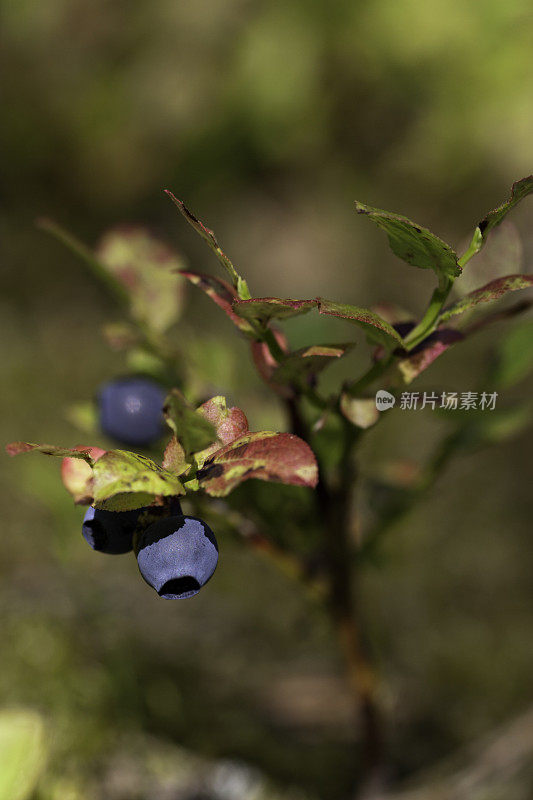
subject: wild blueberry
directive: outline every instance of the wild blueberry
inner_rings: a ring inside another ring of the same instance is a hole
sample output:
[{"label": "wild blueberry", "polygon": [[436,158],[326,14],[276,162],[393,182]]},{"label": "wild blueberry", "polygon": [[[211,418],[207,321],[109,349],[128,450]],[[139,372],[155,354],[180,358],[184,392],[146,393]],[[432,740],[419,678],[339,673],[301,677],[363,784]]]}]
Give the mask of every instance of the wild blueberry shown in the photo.
[{"label": "wild blueberry", "polygon": [[140,571],[145,581],[156,590],[160,597],[167,599],[185,599],[194,596],[204,586],[214,573],[218,560],[218,546],[214,535],[208,526],[200,519],[186,516],[175,516],[154,523],[138,536],[135,547]]},{"label": "wild blueberry", "polygon": [[176,496],[168,499],[167,505],[146,507],[129,511],[115,512],[101,510],[90,507],[85,514],[82,527],[82,535],[90,546],[95,550],[111,554],[121,554],[131,551],[133,547],[133,536],[137,529],[141,531],[163,518],[182,514],[180,502]]},{"label": "wild blueberry", "polygon": [[94,550],[110,554],[122,554],[130,551],[133,546],[133,535],[142,509],[137,509],[133,511],[114,512],[99,510],[90,506],[84,516],[82,528],[82,534],[86,541]]},{"label": "wild blueberry", "polygon": [[156,383],[146,378],[138,377],[127,377],[109,381],[100,388],[98,399],[101,427],[105,433],[116,440],[128,445],[149,446],[160,438],[163,428],[162,408],[165,398],[165,390]]}]

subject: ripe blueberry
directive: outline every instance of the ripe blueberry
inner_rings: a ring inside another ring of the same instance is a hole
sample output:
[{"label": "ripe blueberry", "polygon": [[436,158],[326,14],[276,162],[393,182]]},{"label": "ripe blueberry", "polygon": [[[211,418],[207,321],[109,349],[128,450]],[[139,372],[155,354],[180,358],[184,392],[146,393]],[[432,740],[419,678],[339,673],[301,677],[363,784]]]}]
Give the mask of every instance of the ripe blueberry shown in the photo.
[{"label": "ripe blueberry", "polygon": [[138,536],[135,545],[140,572],[146,582],[155,589],[163,599],[185,599],[194,596],[212,576],[216,568],[218,560],[218,546],[214,535],[208,526],[200,519],[184,516],[175,516],[155,522]]},{"label": "ripe blueberry", "polygon": [[110,554],[121,554],[131,551],[133,547],[133,537],[136,530],[142,531],[162,518],[166,518],[170,516],[181,515],[181,506],[178,497],[168,498],[167,504],[162,506],[151,506],[128,511],[116,512],[101,510],[90,507],[85,514],[82,527],[82,534],[86,541],[94,550]]},{"label": "ripe blueberry", "polygon": [[139,516],[143,509],[137,509],[133,511],[114,512],[101,510],[89,507],[84,517],[82,528],[82,534],[86,541],[94,550],[110,554],[122,554],[130,551],[133,546],[133,535]]},{"label": "ripe blueberry", "polygon": [[126,445],[149,446],[160,438],[163,428],[162,408],[165,400],[165,390],[156,383],[146,378],[127,377],[109,381],[101,387],[98,398],[100,414],[100,422],[103,432]]}]

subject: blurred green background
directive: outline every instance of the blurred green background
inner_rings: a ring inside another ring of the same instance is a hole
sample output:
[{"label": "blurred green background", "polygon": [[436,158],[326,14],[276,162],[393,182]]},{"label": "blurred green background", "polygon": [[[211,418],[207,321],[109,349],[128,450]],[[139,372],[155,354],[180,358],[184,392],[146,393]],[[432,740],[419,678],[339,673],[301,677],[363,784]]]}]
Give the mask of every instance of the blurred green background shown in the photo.
[{"label": "blurred green background", "polygon": [[[197,1],[153,0],[1,0],[4,39],[1,57],[4,79],[1,315],[2,344],[1,438],[75,444],[84,438],[66,419],[68,404],[92,397],[99,383],[124,369],[120,355],[109,351],[99,330],[118,314],[113,302],[73,258],[33,226],[37,216],[50,215],[92,245],[106,228],[125,221],[145,224],[180,252],[193,269],[215,271],[218,265],[161,192],[170,187],[212,228],[256,295],[311,297],[319,294],[363,305],[389,300],[420,314],[433,287],[433,276],[395,260],[380,233],[354,215],[353,199],[406,214],[462,249],[481,215],[507,198],[511,182],[531,172],[533,31],[530,0],[402,0]],[[337,651],[325,620],[283,576],[232,540],[222,541],[222,560],[210,587],[191,603],[163,603],[139,580],[134,559],[106,557],[90,552],[79,535],[80,516],[58,481],[58,465],[42,458],[2,459],[1,650],[0,707],[24,706],[44,714],[50,761],[34,797],[40,800],[163,800],[216,795],[217,788],[198,788],[196,776],[229,762],[230,797],[344,797],[353,778],[353,734]],[[381,564],[365,578],[365,617],[381,671],[395,786],[467,745],[533,704],[533,551],[531,547],[531,431],[491,449],[462,456],[423,505],[390,535]],[[246,410],[253,428],[285,426],[282,411],[251,372],[246,348],[221,312],[191,288],[187,312],[174,334],[197,366],[200,384],[222,391]],[[371,471],[387,457],[422,458],[446,426],[428,414],[395,412],[367,440],[364,463]],[[523,203],[461,281],[470,289],[496,275],[528,270],[533,252],[531,203]],[[442,358],[415,387],[465,391],[478,386],[503,329],[495,325]],[[352,326],[307,315],[288,326],[292,345],[354,338]],[[346,369],[353,375],[369,358],[361,336]],[[499,400],[504,404],[531,394],[531,380]],[[281,495],[287,512],[302,496],[290,488]]]}]

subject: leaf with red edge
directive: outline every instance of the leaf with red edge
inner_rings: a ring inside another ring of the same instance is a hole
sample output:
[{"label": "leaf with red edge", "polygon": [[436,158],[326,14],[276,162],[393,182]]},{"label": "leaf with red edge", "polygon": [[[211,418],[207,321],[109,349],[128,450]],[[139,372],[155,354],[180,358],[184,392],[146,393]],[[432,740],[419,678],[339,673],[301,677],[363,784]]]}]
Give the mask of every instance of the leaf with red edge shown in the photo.
[{"label": "leaf with red edge", "polygon": [[[258,372],[265,382],[269,384],[273,372],[278,367],[278,362],[272,355],[269,347],[266,342],[256,340],[251,343],[251,352],[254,363]],[[272,328],[272,332],[280,348],[283,353],[288,353],[289,348],[287,339],[285,335],[280,329]]]},{"label": "leaf with red edge", "polygon": [[444,322],[454,316],[459,315],[483,303],[490,303],[499,299],[508,293],[523,289],[533,287],[533,275],[523,275],[517,274],[501,277],[490,282],[484,286],[464,296],[456,303],[443,311],[439,318],[439,322]]},{"label": "leaf with red edge", "polygon": [[265,326],[272,319],[285,319],[306,313],[317,305],[317,300],[301,300],[285,299],[273,297],[266,297],[264,298],[255,298],[247,300],[236,300],[233,304],[233,309],[237,315],[252,322],[256,321]]},{"label": "leaf with red edge", "polygon": [[243,411],[237,407],[233,407],[227,408],[226,398],[222,396],[215,396],[201,405],[198,409],[198,413],[205,417],[214,427],[216,432],[217,437],[224,445],[243,435],[249,431],[248,421]]},{"label": "leaf with red edge", "polygon": [[319,298],[318,301],[318,307],[319,313],[337,317],[344,319],[363,328],[367,336],[372,342],[384,345],[389,349],[403,345],[402,338],[390,323],[377,314],[367,309],[348,304],[344,304]]},{"label": "leaf with red edge", "polygon": [[215,428],[217,441],[206,448],[194,454],[197,465],[201,467],[209,457],[220,449],[221,445],[226,445],[249,431],[248,421],[243,411],[237,407],[232,407],[228,409],[225,397],[221,396],[216,396],[207,401],[197,409],[198,413],[205,417]]},{"label": "leaf with red edge", "polygon": [[186,460],[185,452],[182,446],[175,436],[173,436],[166,447],[163,455],[162,466],[165,469],[180,476],[186,474],[190,471],[190,465]]},{"label": "leaf with red edge", "polygon": [[276,383],[287,384],[299,384],[322,371],[335,360],[342,357],[353,347],[353,343],[317,346],[306,347],[289,354],[272,373],[271,380]]},{"label": "leaf with red edge", "polygon": [[432,364],[437,358],[454,344],[464,339],[464,335],[460,331],[449,328],[443,328],[436,331],[432,334],[423,342],[411,351],[409,356],[399,360],[398,367],[405,383],[408,384]]},{"label": "leaf with red edge", "polygon": [[[67,457],[63,459],[61,466],[61,478],[64,486],[69,493],[73,497],[75,504],[87,505],[91,504],[93,500],[92,490],[93,474],[92,467],[86,462],[78,458]],[[77,446],[74,450],[88,450],[93,460],[96,461],[107,452],[99,447],[89,447]]]},{"label": "leaf with red edge", "polygon": [[233,264],[222,250],[212,230],[208,228],[169,190],[165,190],[165,192],[188,222],[193,228],[207,243],[215,255],[230,277],[239,297],[244,298],[249,298],[250,294],[246,283],[242,277],[238,274]]},{"label": "leaf with red edge", "polygon": [[6,451],[10,456],[14,456],[28,452],[38,452],[47,455],[59,457],[70,457],[85,460],[90,466],[95,462],[91,454],[92,447],[62,448],[57,446],[44,444],[37,444],[18,441],[6,445]]},{"label": "leaf with red edge", "polygon": [[253,328],[246,320],[236,314],[231,304],[237,299],[237,294],[233,287],[225,281],[216,277],[207,274],[203,274],[192,271],[183,271],[182,269],[181,274],[192,283],[201,289],[222,309],[236,326],[245,334],[253,334]]},{"label": "leaf with red edge", "polygon": [[478,226],[484,241],[485,241],[489,233],[495,226],[499,225],[509,212],[516,205],[527,196],[533,192],[533,174],[518,181],[512,185],[510,197],[501,205],[487,214],[480,222]]},{"label": "leaf with red edge", "polygon": [[244,435],[222,448],[207,460],[197,475],[200,485],[208,494],[219,497],[227,495],[241,483],[252,478],[300,486],[315,487],[318,481],[318,470],[315,457],[309,445],[297,436],[288,433],[258,432]]}]

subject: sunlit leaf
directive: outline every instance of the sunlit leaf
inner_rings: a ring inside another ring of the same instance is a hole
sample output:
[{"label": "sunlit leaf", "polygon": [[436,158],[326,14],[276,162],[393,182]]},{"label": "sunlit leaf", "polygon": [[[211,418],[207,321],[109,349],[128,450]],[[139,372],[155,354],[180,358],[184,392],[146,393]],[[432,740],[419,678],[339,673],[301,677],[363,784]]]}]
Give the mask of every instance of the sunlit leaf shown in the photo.
[{"label": "sunlit leaf", "polygon": [[173,431],[184,450],[186,455],[202,450],[218,439],[215,427],[207,418],[191,405],[177,389],[173,389],[166,398],[163,412],[168,425]]},{"label": "sunlit leaf", "polygon": [[414,266],[427,269],[433,269],[440,278],[445,277],[449,278],[458,276],[461,272],[456,254],[451,247],[430,231],[416,224],[407,218],[396,214],[378,209],[356,202],[356,213],[365,215],[386,232],[392,251],[401,259]]},{"label": "sunlit leaf", "polygon": [[398,361],[398,367],[405,383],[408,384],[426,369],[441,355],[451,346],[464,338],[463,334],[459,331],[449,328],[444,328],[436,331],[432,334],[423,342],[411,351],[409,356]]},{"label": "sunlit leaf", "polygon": [[237,293],[226,281],[206,274],[197,273],[192,271],[182,271],[182,276],[201,289],[224,311],[231,320],[243,333],[252,334],[253,330],[252,326],[243,318],[235,313],[232,304],[237,298]]},{"label": "sunlit leaf", "polygon": [[213,231],[206,227],[170,190],[164,190],[187,221],[194,229],[207,243],[221,264],[227,272],[239,297],[245,299],[251,297],[246,283],[236,270],[233,264],[220,247]]},{"label": "sunlit leaf", "polygon": [[93,491],[94,503],[97,508],[113,511],[130,510],[148,505],[158,498],[184,494],[184,489],[178,477],[171,472],[160,467],[149,458],[125,450],[109,450],[93,464]]},{"label": "sunlit leaf", "polygon": [[[93,478],[93,471],[90,465],[86,462],[78,458],[67,457],[63,459],[61,466],[61,478],[64,486],[73,498],[75,503],[83,505],[89,505],[93,500],[92,488]],[[106,451],[98,447],[84,448],[80,446],[74,449],[88,449],[91,456],[94,461],[98,460]]]},{"label": "sunlit leaf", "polygon": [[318,471],[315,457],[310,447],[301,439],[289,433],[259,432],[250,433],[240,437],[221,449],[207,460],[197,476],[201,487],[209,494],[215,496],[225,496],[244,481],[252,478],[301,486],[314,487],[318,480]]},{"label": "sunlit leaf", "polygon": [[318,303],[318,307],[319,313],[333,316],[344,319],[361,327],[372,342],[383,345],[389,349],[403,344],[401,337],[391,324],[377,314],[367,309],[347,304],[340,303],[319,298]]},{"label": "sunlit leaf", "polygon": [[439,322],[444,322],[452,317],[463,313],[483,303],[490,303],[499,299],[508,293],[523,289],[533,287],[533,275],[509,275],[494,280],[482,287],[466,295],[448,309],[444,310],[439,319]]},{"label": "sunlit leaf", "polygon": [[317,305],[317,300],[302,300],[284,299],[273,297],[268,297],[264,298],[257,298],[246,300],[236,300],[233,304],[233,309],[237,315],[251,322],[256,321],[265,326],[272,319],[285,319],[306,313]]}]

